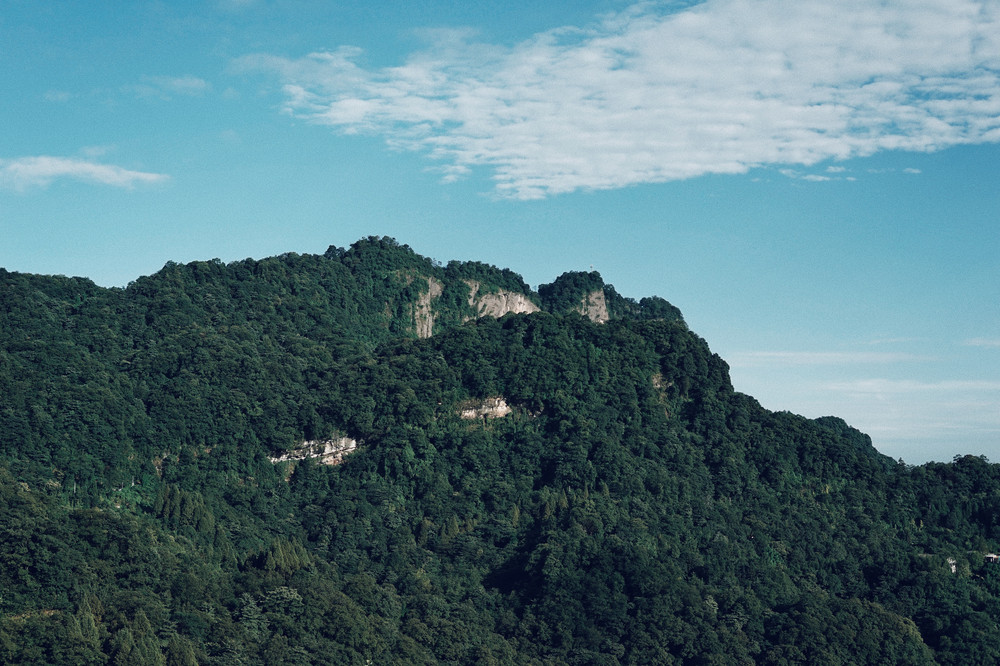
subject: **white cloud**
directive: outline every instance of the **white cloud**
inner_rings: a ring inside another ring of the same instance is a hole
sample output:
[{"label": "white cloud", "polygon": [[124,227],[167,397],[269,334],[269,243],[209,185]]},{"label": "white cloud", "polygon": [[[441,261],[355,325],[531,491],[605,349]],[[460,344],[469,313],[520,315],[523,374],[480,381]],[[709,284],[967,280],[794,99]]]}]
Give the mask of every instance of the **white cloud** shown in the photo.
[{"label": "white cloud", "polygon": [[243,145],[243,140],[240,134],[235,129],[227,129],[219,133],[219,138],[224,143],[233,146],[238,146]]},{"label": "white cloud", "polygon": [[908,343],[917,341],[921,338],[907,337],[894,337],[892,338],[880,338],[868,340],[864,344],[871,346],[877,346],[891,344]]},{"label": "white cloud", "polygon": [[829,399],[849,421],[868,433],[885,447],[883,451],[895,457],[901,455],[908,460],[949,459],[948,450],[987,455],[995,461],[1000,453],[1000,381],[958,379],[931,381],[875,378],[828,382],[821,387],[833,395]]},{"label": "white cloud", "polygon": [[59,178],[68,178],[86,182],[128,188],[138,183],[153,183],[167,180],[167,175],[129,170],[118,166],[75,158],[44,156],[32,156],[13,159],[0,159],[0,187],[21,191],[34,187],[46,187]]},{"label": "white cloud", "polygon": [[973,338],[965,341],[963,344],[970,346],[992,348],[1000,348],[1000,338]]},{"label": "white cloud", "polygon": [[422,151],[446,164],[449,176],[479,166],[491,169],[499,194],[526,200],[581,189],[599,189],[688,178],[710,173],[740,173],[763,165],[810,165],[891,150],[932,151],[955,145],[1000,141],[1000,5],[994,0],[913,0],[903,3],[877,3],[866,0],[711,0],[670,13],[671,3],[642,3],[590,27],[552,30],[509,48],[473,42],[468,33],[440,33],[434,46],[412,55],[401,66],[370,70],[357,65],[359,50],[347,47],[294,59],[265,55],[245,57],[241,65],[276,72],[283,81],[287,113],[349,133],[381,133],[393,147]]},{"label": "white cloud", "polygon": [[127,86],[125,90],[129,90],[141,97],[154,97],[162,99],[170,99],[173,95],[192,96],[199,96],[211,90],[211,84],[202,78],[191,76],[170,77],[166,76],[143,77],[141,84]]},{"label": "white cloud", "polygon": [[80,149],[79,153],[90,161],[94,160],[97,158],[105,156],[115,150],[115,146],[111,145],[94,145],[92,146],[87,146]]},{"label": "white cloud", "polygon": [[841,391],[855,394],[878,395],[923,392],[948,393],[959,393],[968,392],[979,393],[1000,391],[1000,382],[987,380],[946,380],[931,382],[912,380],[864,379],[844,382],[833,382],[826,385],[830,390]]},{"label": "white cloud", "polygon": [[198,77],[190,76],[184,76],[180,77],[151,77],[151,81],[165,90],[178,94],[191,95],[199,95],[209,90],[211,86],[207,81]]},{"label": "white cloud", "polygon": [[44,97],[47,101],[59,103],[63,103],[68,101],[73,97],[72,93],[61,90],[49,90],[44,95]]},{"label": "white cloud", "polygon": [[928,360],[927,357],[904,353],[890,352],[867,352],[863,351],[845,352],[810,352],[788,351],[757,351],[755,352],[739,352],[729,355],[729,361],[733,367],[790,366],[839,365],[878,364]]},{"label": "white cloud", "polygon": [[957,453],[985,454],[995,461],[1000,460],[1000,382],[994,380],[962,379],[915,380],[911,379],[857,377],[855,368],[830,365],[825,367],[805,366],[788,368],[776,374],[771,367],[761,374],[752,368],[734,369],[733,380],[737,390],[756,396],[767,408],[792,411],[813,418],[834,413],[870,436],[877,449],[894,458],[901,457],[912,464],[933,460],[950,460]]}]

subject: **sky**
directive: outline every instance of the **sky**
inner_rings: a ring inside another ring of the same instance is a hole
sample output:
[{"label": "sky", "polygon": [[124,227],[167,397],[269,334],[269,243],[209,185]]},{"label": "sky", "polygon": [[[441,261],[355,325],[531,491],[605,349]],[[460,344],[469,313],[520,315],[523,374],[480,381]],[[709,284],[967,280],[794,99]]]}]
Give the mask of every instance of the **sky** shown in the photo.
[{"label": "sky", "polygon": [[1000,458],[1000,0],[719,0],[633,3],[620,0],[378,3],[277,0],[134,2],[1,0],[0,22],[0,267],[21,272],[85,276],[104,286],[122,286],[173,261],[256,259],[288,252],[317,253],[372,235],[389,235],[433,260],[479,260],[517,271],[535,288],[570,270],[596,270],[624,296],[660,295],[681,309],[690,327],[730,364],[734,386],[774,410],[838,416],[870,435],[879,451],[912,464],[969,454]]}]

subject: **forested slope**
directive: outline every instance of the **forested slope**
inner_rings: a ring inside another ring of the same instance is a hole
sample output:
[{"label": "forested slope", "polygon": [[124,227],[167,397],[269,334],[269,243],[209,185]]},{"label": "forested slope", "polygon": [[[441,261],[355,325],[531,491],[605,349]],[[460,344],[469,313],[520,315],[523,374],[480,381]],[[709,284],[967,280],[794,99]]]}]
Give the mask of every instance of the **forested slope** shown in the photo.
[{"label": "forested slope", "polygon": [[[878,454],[867,437],[833,416],[816,420],[765,410],[752,398],[733,391],[725,364],[663,298],[622,298],[595,273],[570,273],[534,292],[513,272],[474,262],[440,265],[389,239],[371,238],[321,256],[292,254],[256,261],[175,263],[122,289],[102,289],[86,280],[0,272],[0,662],[32,664],[368,664],[732,664],[985,664],[1000,661],[1000,566],[983,563],[1000,541],[1000,467],[976,457],[912,468]],[[350,440],[356,448],[336,467],[293,456],[305,441]],[[490,293],[538,312],[477,318]],[[594,293],[601,293],[611,320],[601,325],[580,314]]]}]

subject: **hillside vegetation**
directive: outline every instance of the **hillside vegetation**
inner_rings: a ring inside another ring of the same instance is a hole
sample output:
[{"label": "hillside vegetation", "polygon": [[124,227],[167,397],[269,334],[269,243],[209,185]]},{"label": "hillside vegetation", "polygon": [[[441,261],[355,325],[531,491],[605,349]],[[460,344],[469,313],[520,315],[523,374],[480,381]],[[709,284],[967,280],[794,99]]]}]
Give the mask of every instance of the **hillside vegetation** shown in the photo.
[{"label": "hillside vegetation", "polygon": [[[983,559],[1000,548],[1000,467],[977,456],[913,467],[878,454],[869,438],[834,416],[815,420],[768,410],[731,387],[727,366],[663,298],[623,298],[596,273],[569,273],[533,292],[516,273],[477,262],[438,264],[387,238],[370,238],[318,255],[289,254],[257,261],[172,263],[122,289],[103,289],[83,279],[0,272],[0,663],[23,664],[955,664],[1000,663],[1000,566]],[[540,308],[538,312],[479,317],[482,296],[495,294]],[[600,293],[609,319],[598,324],[582,313]],[[336,461],[310,456],[334,448]]]}]

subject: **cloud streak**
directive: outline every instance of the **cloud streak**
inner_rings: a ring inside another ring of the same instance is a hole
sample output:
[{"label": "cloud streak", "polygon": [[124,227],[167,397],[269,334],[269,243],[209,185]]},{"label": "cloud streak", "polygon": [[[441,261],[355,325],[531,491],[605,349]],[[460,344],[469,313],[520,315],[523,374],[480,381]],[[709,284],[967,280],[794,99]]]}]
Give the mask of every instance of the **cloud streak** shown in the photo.
[{"label": "cloud streak", "polygon": [[933,151],[956,145],[1000,141],[1000,5],[994,0],[914,0],[904,3],[809,0],[711,0],[674,12],[660,3],[642,3],[586,28],[563,28],[539,34],[511,48],[479,43],[463,32],[439,32],[432,46],[396,67],[367,69],[358,64],[361,52],[348,46],[295,59],[260,54],[243,58],[240,65],[279,74],[288,114],[344,132],[381,134],[392,147],[421,151],[441,162],[446,178],[455,178],[479,166],[491,170],[498,194],[527,200],[582,189],[603,189],[716,174],[742,173],[760,166],[805,166],[889,150]]},{"label": "cloud streak", "polygon": [[891,352],[869,352],[863,351],[839,352],[760,351],[755,352],[738,352],[731,355],[730,360],[733,367],[798,366],[881,364],[930,360],[926,357],[905,353]]},{"label": "cloud streak", "polygon": [[55,179],[66,178],[91,183],[126,188],[132,187],[138,183],[154,183],[166,180],[168,175],[129,170],[118,166],[75,158],[44,156],[32,156],[13,159],[0,159],[0,187],[21,191],[38,187],[48,187]]},{"label": "cloud streak", "polygon": [[171,77],[165,76],[144,77],[141,84],[126,86],[125,90],[130,91],[141,97],[151,97],[168,100],[177,95],[190,97],[199,96],[211,90],[211,84],[205,80],[198,77],[188,76]]},{"label": "cloud streak", "polygon": [[965,341],[963,344],[970,346],[988,348],[1000,348],[1000,338],[973,338]]},{"label": "cloud streak", "polygon": [[[822,389],[841,396],[841,408],[855,412],[851,421],[876,438],[902,454],[919,441],[940,445],[950,441],[963,442],[966,447],[974,441],[995,452],[997,437],[1000,432],[1000,382],[992,380],[968,379],[921,380],[873,378],[824,383]],[[991,458],[996,459],[996,454],[991,452]]]},{"label": "cloud streak", "polygon": [[979,394],[1000,392],[1000,382],[987,380],[945,380],[932,382],[912,380],[864,379],[844,382],[832,382],[826,386],[831,390],[847,392],[855,394],[878,395],[930,392],[941,394],[949,394],[971,392]]}]

